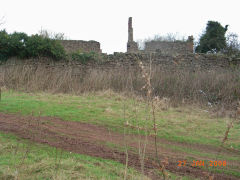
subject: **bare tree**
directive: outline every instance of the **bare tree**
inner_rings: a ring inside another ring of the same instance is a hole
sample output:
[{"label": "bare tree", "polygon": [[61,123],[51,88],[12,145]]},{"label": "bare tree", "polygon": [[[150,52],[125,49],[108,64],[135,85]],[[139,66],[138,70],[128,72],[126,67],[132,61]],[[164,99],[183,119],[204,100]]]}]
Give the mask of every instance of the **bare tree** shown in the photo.
[{"label": "bare tree", "polygon": [[227,40],[226,38],[227,42],[227,53],[231,55],[233,54],[240,53],[240,43],[238,39],[238,35],[235,33],[231,33],[233,32],[229,33],[227,36]]},{"label": "bare tree", "polygon": [[55,39],[58,40],[63,40],[67,38],[65,36],[64,33],[58,33],[52,32],[48,30],[44,29],[42,29],[39,31],[39,35],[45,38]]},{"label": "bare tree", "polygon": [[165,35],[156,35],[152,38],[147,39],[147,41],[164,41],[169,42],[182,41],[186,41],[187,39],[183,36],[178,33],[169,33]]}]

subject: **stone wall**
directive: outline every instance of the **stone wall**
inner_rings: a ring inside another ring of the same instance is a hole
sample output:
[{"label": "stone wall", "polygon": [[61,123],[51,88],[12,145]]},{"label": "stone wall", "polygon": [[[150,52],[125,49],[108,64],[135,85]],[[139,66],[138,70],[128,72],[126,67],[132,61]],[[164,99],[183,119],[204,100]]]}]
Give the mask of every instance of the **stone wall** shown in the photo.
[{"label": "stone wall", "polygon": [[74,40],[62,40],[60,41],[67,53],[68,52],[73,52],[78,51],[85,52],[89,52],[94,51],[92,52],[100,53],[102,52],[100,48],[100,43],[96,41],[90,41]]},{"label": "stone wall", "polygon": [[160,53],[140,53],[136,54],[128,53],[116,53],[113,55],[109,55],[105,57],[106,61],[104,62],[104,66],[111,66],[111,68],[122,66],[129,67],[138,66],[138,62],[139,60],[143,62],[146,66],[149,66],[150,60],[153,65],[153,67],[156,66],[160,66],[164,69],[168,71],[169,70],[174,71],[177,69],[182,69],[192,71],[198,71],[213,70],[224,69],[228,70],[232,68],[240,68],[240,59],[230,59],[224,56],[207,54],[192,54],[194,53],[186,54],[182,54],[175,56],[171,55],[167,55]]},{"label": "stone wall", "polygon": [[20,64],[29,65],[38,65],[40,64],[52,68],[59,68],[57,69],[66,68],[71,68],[76,75],[84,70],[85,71],[88,69],[95,68],[99,69],[108,70],[120,68],[133,68],[131,69],[139,68],[138,64],[139,60],[142,61],[145,66],[149,66],[150,62],[152,63],[152,68],[156,67],[161,68],[165,71],[175,71],[181,69],[194,72],[197,71],[208,71],[215,70],[213,71],[222,70],[231,70],[231,68],[240,68],[240,59],[230,59],[226,57],[222,56],[203,54],[190,54],[180,55],[176,56],[164,55],[160,53],[141,53],[136,54],[132,53],[115,53],[112,55],[101,54],[99,61],[90,61],[86,64],[76,61],[58,61],[50,60],[47,58],[20,60],[16,58],[9,59],[6,64],[0,65],[0,74],[4,67],[10,65],[22,65]]}]

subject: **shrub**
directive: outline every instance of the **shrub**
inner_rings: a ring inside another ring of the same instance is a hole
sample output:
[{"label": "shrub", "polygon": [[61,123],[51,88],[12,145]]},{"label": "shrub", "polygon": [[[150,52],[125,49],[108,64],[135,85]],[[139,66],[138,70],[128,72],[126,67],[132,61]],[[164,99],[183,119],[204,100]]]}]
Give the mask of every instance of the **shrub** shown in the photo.
[{"label": "shrub", "polygon": [[47,38],[43,38],[42,36],[38,35],[34,35],[30,37],[26,43],[26,51],[24,55],[24,58],[33,57],[45,56],[48,57],[55,59],[55,60],[64,59],[66,55],[64,49],[58,41],[56,40],[51,39]]},{"label": "shrub", "polygon": [[6,60],[10,57],[15,56],[20,57],[24,57],[26,44],[24,44],[28,41],[29,37],[24,33],[21,33],[15,32],[12,34],[6,34],[8,33],[4,30],[0,32],[0,55],[2,60]]},{"label": "shrub", "polygon": [[95,61],[98,59],[97,56],[98,55],[94,52],[75,52],[71,53],[71,59],[75,61],[79,61],[84,64],[92,60]]},{"label": "shrub", "polygon": [[8,44],[9,40],[9,37],[6,31],[5,30],[1,30],[3,31],[0,31],[0,61],[7,60],[7,59],[9,55],[9,44],[8,46],[9,42]]},{"label": "shrub", "polygon": [[9,34],[4,30],[0,32],[0,60],[5,60],[11,57],[16,56],[22,58],[26,58],[44,56],[52,58],[56,60],[63,59],[66,57],[66,53],[65,53],[64,49],[58,40],[54,40],[49,38],[45,38],[39,35],[26,36],[28,34],[15,32],[13,34]]},{"label": "shrub", "polygon": [[15,56],[21,57],[24,55],[25,49],[25,45],[26,47],[25,43],[28,41],[29,37],[26,35],[28,34],[15,32],[13,34],[9,35],[9,39],[8,44],[9,52],[8,56],[10,57]]}]

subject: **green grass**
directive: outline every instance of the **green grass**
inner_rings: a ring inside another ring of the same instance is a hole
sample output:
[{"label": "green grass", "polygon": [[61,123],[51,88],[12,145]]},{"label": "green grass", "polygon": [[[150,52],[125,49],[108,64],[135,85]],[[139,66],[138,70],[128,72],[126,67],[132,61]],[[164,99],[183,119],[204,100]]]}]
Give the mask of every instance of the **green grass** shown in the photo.
[{"label": "green grass", "polygon": [[[97,158],[84,155],[76,154],[51,147],[44,145],[32,143],[28,142],[29,141],[19,139],[12,135],[0,133],[0,179],[40,179],[44,180],[49,179],[113,179],[123,179],[124,175],[124,165],[114,161]],[[135,170],[128,168],[128,179],[139,179],[141,175]],[[147,179],[146,177],[143,178]]]},{"label": "green grass", "polygon": [[[35,116],[52,116],[61,118],[67,121],[76,121],[89,123],[103,125],[119,132],[123,132],[123,125],[127,120],[131,125],[150,126],[152,121],[146,121],[148,111],[144,102],[135,99],[127,98],[115,93],[102,93],[88,94],[77,96],[62,94],[37,93],[35,94],[10,91],[2,92],[2,99],[0,102],[0,112],[13,113],[19,113],[25,115],[29,115],[33,112]],[[203,144],[219,146],[225,132],[227,124],[231,119],[225,118],[214,118],[208,113],[196,107],[183,107],[179,108],[170,108],[165,111],[161,111],[158,107],[156,113],[158,128],[158,136],[169,141],[190,143],[195,144]],[[25,168],[34,164],[38,168],[43,164],[47,163],[47,170],[41,169],[39,174],[37,169],[35,174],[38,180],[45,177],[59,179],[53,175],[56,170],[49,167],[55,167],[56,161],[56,149],[48,147],[40,148],[41,149],[47,148],[46,152],[42,150],[37,154],[32,156],[24,162],[27,166],[23,165],[20,171],[16,170],[15,162],[20,163],[21,157],[24,153],[20,153],[18,157],[6,163],[6,159],[11,159],[13,151],[6,156],[0,156],[1,160],[0,163],[5,162],[4,170],[0,170],[0,177],[8,175],[16,177],[16,172],[20,172],[24,176],[29,173],[29,168]],[[120,169],[121,173],[116,175],[111,175],[112,169],[101,172],[99,165],[95,166],[94,162],[101,161],[102,164],[111,162],[81,155],[71,154],[64,151],[62,161],[66,170],[60,173],[62,177],[72,177],[69,173],[76,173],[74,170],[75,165],[80,167],[84,166],[84,177],[81,173],[76,175],[82,178],[91,178],[92,172],[95,178],[102,178],[97,174],[103,174],[105,179],[117,179],[122,177],[123,167],[116,169]],[[161,144],[165,147],[177,152],[183,152],[189,154],[189,156],[201,157],[212,158],[216,155],[208,152],[201,152],[194,148],[187,148],[177,145]],[[226,146],[240,150],[240,124],[236,124],[231,130],[229,136]],[[235,169],[235,167],[229,167],[228,169],[210,168],[208,170],[216,172],[221,171],[227,174],[233,174],[240,177],[240,174]],[[238,161],[239,157],[227,155],[219,155],[219,159]],[[114,144],[105,144],[115,148],[122,149]],[[171,173],[171,179],[176,179],[179,177]],[[36,157],[44,157],[39,163]],[[137,130],[130,130],[127,132],[137,133]],[[85,163],[80,163],[75,157],[79,158]],[[87,162],[82,159],[91,158]],[[24,144],[24,142],[21,146],[24,151]],[[125,106],[125,119],[123,115]],[[28,177],[31,179],[36,177]],[[188,179],[188,177],[183,178]]]},{"label": "green grass", "polygon": [[170,172],[168,172],[169,178],[169,179],[174,180],[199,180],[199,178],[195,178],[187,176],[179,176]]},{"label": "green grass", "polygon": [[[151,121],[145,121],[147,115],[146,106],[143,102],[128,98],[115,94],[101,93],[103,94],[89,94],[78,96],[59,94],[52,95],[52,94],[43,93],[33,94],[10,91],[2,92],[2,100],[0,103],[0,112],[16,113],[20,113],[24,115],[30,115],[33,111],[35,115],[48,116],[53,116],[61,118],[65,120],[84,122],[103,125],[115,130],[123,132],[123,128],[118,128],[123,126],[127,119],[132,125],[151,126]],[[216,146],[220,145],[223,136],[226,129],[227,123],[231,119],[223,118],[213,118],[208,113],[196,108],[188,107],[190,108],[170,108],[166,111],[157,111],[156,113],[158,128],[158,136],[169,140],[181,142],[204,144],[210,144]],[[232,128],[229,135],[229,139],[226,144],[229,148],[231,146],[236,149],[240,149],[240,123]],[[125,106],[126,119],[123,115],[124,107]],[[132,131],[132,133],[137,133],[137,131]]]},{"label": "green grass", "polygon": [[[107,160],[69,152],[59,149],[45,145],[34,143],[19,138],[13,135],[0,132],[0,179],[23,179],[30,180],[34,179],[45,180],[55,179],[59,180],[80,179],[97,179],[108,180],[123,179],[125,169],[125,165],[119,163],[111,160]],[[145,176],[143,176],[138,172],[132,168],[128,168],[127,173],[127,179],[135,180],[142,178],[141,177],[145,180],[150,179]],[[175,179],[192,180],[192,177],[184,176],[180,176],[170,172],[168,172],[169,178],[175,180]]]}]

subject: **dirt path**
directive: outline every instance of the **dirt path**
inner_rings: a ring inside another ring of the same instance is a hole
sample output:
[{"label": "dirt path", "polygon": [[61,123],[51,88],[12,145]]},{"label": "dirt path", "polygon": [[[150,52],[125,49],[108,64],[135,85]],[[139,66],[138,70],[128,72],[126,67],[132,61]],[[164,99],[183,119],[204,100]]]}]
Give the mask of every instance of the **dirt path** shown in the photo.
[{"label": "dirt path", "polygon": [[[126,157],[123,148],[115,148],[111,147],[106,143],[116,145],[119,147],[124,147],[124,135],[114,132],[110,132],[107,128],[99,126],[83,123],[66,121],[62,121],[61,119],[49,117],[36,117],[13,115],[0,113],[0,131],[13,133],[21,137],[35,142],[48,144],[48,145],[61,148],[73,152],[118,161],[125,164]],[[178,167],[178,161],[184,159],[184,153],[177,153],[161,147],[159,152],[161,160],[162,159],[168,158],[168,163],[165,169],[180,175],[186,175],[198,178],[206,179],[209,172],[201,168],[193,167],[188,163],[186,166]],[[161,179],[153,172],[156,167],[156,163],[153,162],[154,154],[153,138],[149,138],[149,143],[146,150],[147,158],[145,161],[145,171],[146,175],[153,179]],[[140,164],[139,157],[135,150],[129,151],[129,166],[133,167],[140,170]],[[127,135],[126,140],[127,144],[135,149],[138,149],[138,136],[134,135]],[[196,145],[197,148],[207,153],[208,151],[213,152],[218,151],[214,147],[206,146]],[[215,180],[228,179],[239,179],[229,175],[221,174],[214,174]],[[239,152],[231,152],[224,151],[225,154],[237,155],[235,154]],[[161,143],[170,144],[172,143],[160,139]],[[176,143],[181,146],[188,147],[188,144],[182,144]],[[240,163],[238,164],[240,168]]]}]

